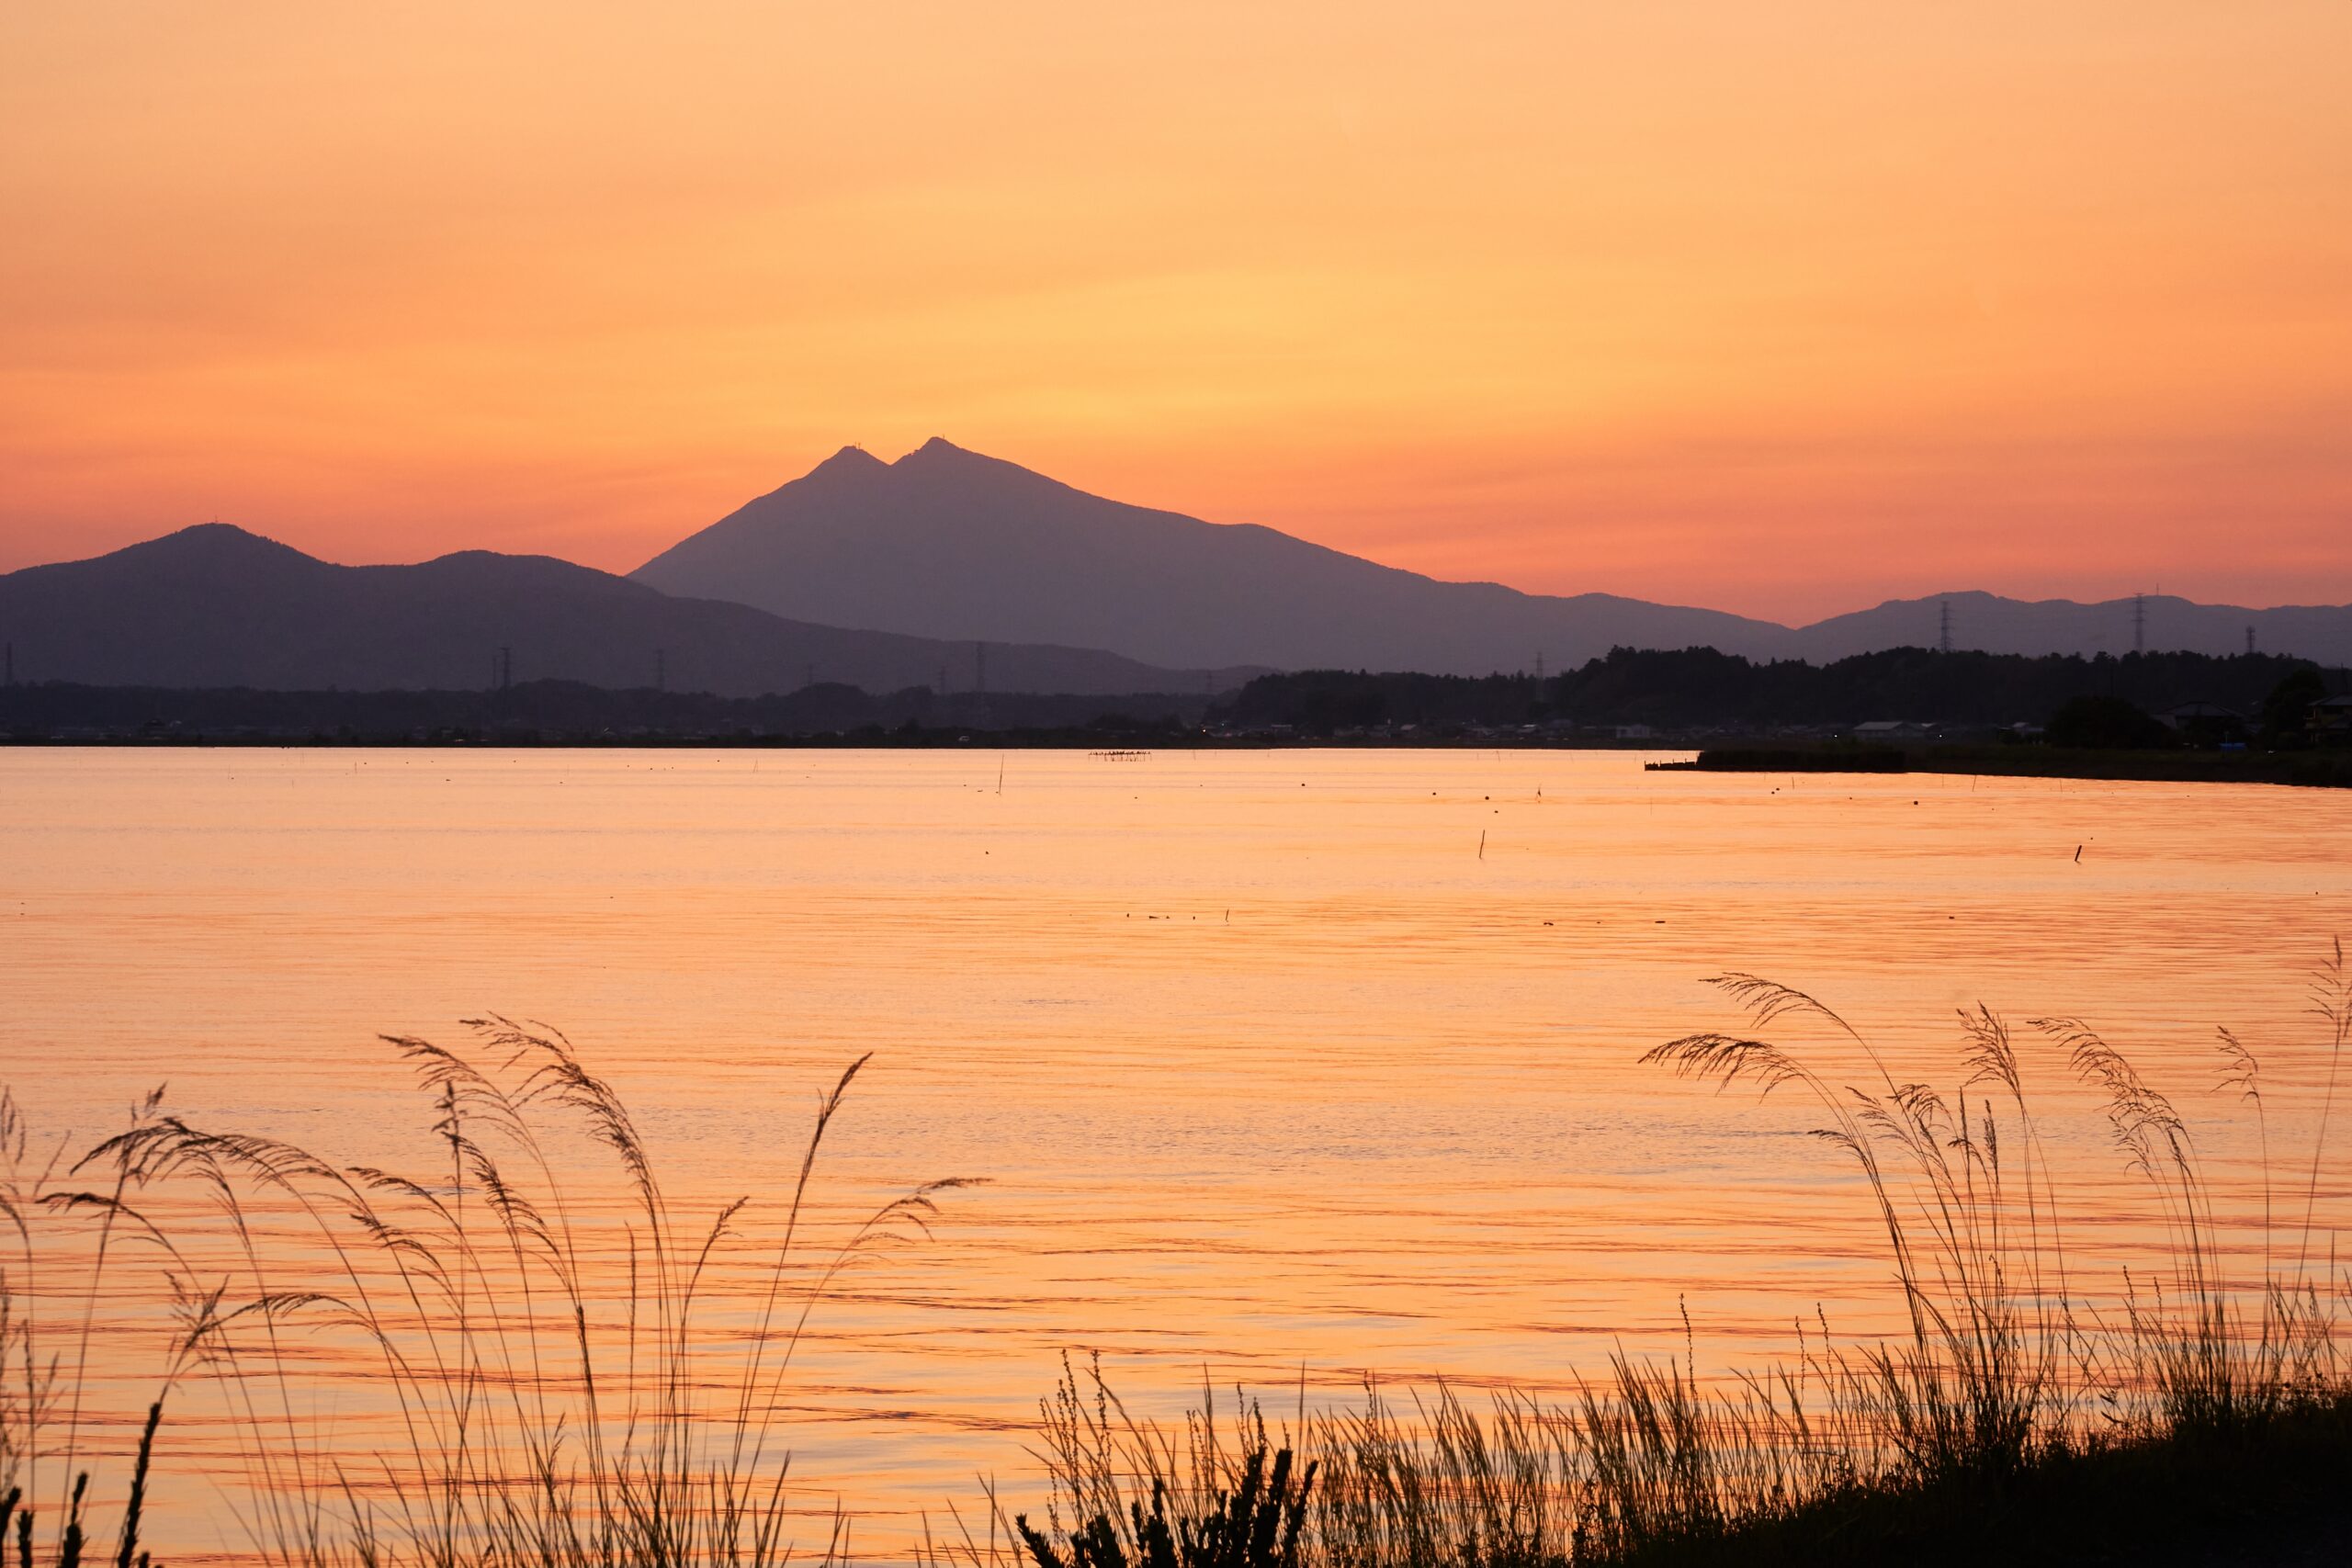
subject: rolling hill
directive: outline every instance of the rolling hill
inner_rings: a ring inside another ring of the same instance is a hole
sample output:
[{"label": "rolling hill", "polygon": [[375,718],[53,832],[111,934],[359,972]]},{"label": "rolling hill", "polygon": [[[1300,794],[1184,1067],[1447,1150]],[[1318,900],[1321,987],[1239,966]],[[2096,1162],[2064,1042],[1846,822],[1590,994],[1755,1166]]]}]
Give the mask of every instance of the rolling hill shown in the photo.
[{"label": "rolling hill", "polygon": [[2159,593],[2089,604],[2066,600],[2024,601],[1975,591],[1928,598],[1887,602],[1871,609],[1832,617],[1797,630],[1794,647],[1807,661],[1820,663],[1896,646],[1936,646],[1947,605],[1955,648],[2018,655],[2127,653],[2142,643],[2150,651],[2184,651],[2222,656],[2245,651],[2248,628],[2259,651],[2298,656],[2333,666],[2352,663],[2352,606],[2286,606],[2264,609],[2198,603]]},{"label": "rolling hill", "polygon": [[287,690],[480,689],[498,680],[502,648],[513,680],[561,679],[616,688],[666,686],[736,697],[791,691],[814,682],[842,682],[878,693],[945,682],[949,689],[1106,694],[1230,688],[1257,671],[1160,670],[1119,656],[1079,648],[958,643],[790,621],[740,604],[672,597],[639,582],[548,558],[465,551],[413,566],[334,565],[231,525],[207,523],[91,559],[29,568],[0,577],[0,636],[10,647],[15,678],[128,686],[274,688]]}]

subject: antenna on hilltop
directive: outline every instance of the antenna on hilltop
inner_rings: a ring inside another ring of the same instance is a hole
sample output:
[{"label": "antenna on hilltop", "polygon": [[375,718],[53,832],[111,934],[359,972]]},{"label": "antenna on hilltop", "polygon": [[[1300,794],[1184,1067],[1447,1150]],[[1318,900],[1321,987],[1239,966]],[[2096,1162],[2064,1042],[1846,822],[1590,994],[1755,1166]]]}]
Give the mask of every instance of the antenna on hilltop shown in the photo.
[{"label": "antenna on hilltop", "polygon": [[1939,601],[1939,650],[1948,655],[1953,651],[1951,637],[1951,617],[1949,599]]}]

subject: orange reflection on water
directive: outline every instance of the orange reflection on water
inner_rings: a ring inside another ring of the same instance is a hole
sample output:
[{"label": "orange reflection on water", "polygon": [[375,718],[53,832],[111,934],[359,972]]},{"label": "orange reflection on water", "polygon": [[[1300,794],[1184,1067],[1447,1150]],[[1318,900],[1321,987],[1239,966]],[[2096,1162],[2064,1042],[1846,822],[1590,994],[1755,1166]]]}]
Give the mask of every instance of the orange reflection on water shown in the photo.
[{"label": "orange reflection on water", "polygon": [[[2256,1214],[2255,1122],[2219,1082],[2211,1026],[2226,1022],[2264,1056],[2272,1146],[2307,1160],[2322,1059],[2301,980],[2352,920],[2352,796],[2281,789],[1927,777],[1780,777],[1645,773],[1630,752],[1165,751],[1123,759],[968,748],[952,751],[20,750],[2,755],[8,1079],[45,1133],[92,1142],[156,1082],[192,1123],[270,1133],[353,1165],[442,1171],[430,1105],[379,1032],[461,1041],[456,1020],[491,1010],[555,1024],[629,1102],[686,1231],[740,1195],[756,1231],[787,1198],[816,1096],[851,1059],[875,1053],[830,1138],[812,1215],[820,1252],[889,1195],[941,1176],[988,1181],[947,1195],[934,1238],[871,1255],[818,1308],[783,1396],[797,1480],[812,1509],[842,1496],[878,1549],[987,1472],[1029,1485],[1019,1431],[1068,1348],[1095,1348],[1142,1409],[1176,1409],[1202,1380],[1341,1398],[1364,1371],[1567,1388],[1617,1346],[1680,1349],[1686,1302],[1702,1371],[1783,1355],[1817,1307],[1841,1333],[1886,1332],[1899,1314],[1868,1202],[1793,1097],[1757,1103],[1635,1065],[1645,1047],[1736,1017],[1702,977],[1732,969],[1782,978],[1838,1006],[1914,1076],[1958,1087],[1956,1007],[2090,1020],[2192,1113],[2227,1216]],[[2093,1277],[2145,1253],[2154,1218],[2053,1047],[2028,1043],[2027,1075],[2069,1198],[2070,1247]],[[200,1474],[235,1469],[217,1390],[175,1406],[159,1495],[182,1510],[209,1508]],[[323,1393],[304,1416],[363,1447],[382,1438],[365,1354],[322,1332],[299,1348]],[[563,1145],[591,1254],[615,1258],[623,1194],[589,1149]],[[766,1277],[754,1254],[727,1253],[705,1284],[707,1322],[738,1331]],[[135,1416],[153,1345],[127,1322],[98,1359]],[[1831,1076],[1859,1073],[1859,1056],[1814,1041]],[[2338,1219],[2346,1170],[2339,1154],[2322,1174]],[[273,1219],[263,1245],[300,1247]]]}]

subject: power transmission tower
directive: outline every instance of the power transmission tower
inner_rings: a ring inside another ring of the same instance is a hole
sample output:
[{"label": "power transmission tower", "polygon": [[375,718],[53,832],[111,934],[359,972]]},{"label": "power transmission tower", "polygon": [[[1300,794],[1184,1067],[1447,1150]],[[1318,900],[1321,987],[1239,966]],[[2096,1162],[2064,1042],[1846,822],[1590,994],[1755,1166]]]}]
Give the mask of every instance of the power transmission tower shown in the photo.
[{"label": "power transmission tower", "polygon": [[1951,607],[1948,600],[1939,601],[1939,649],[1941,653],[1949,654],[1952,651]]},{"label": "power transmission tower", "polygon": [[512,646],[503,646],[498,649],[497,663],[498,678],[497,682],[498,689],[503,691],[512,687]]},{"label": "power transmission tower", "polygon": [[1535,660],[1535,678],[1540,686],[1545,676],[1544,652],[1539,649]]},{"label": "power transmission tower", "polygon": [[2144,652],[2145,593],[2134,593],[2133,630],[2135,653]]},{"label": "power transmission tower", "polygon": [[2251,624],[2245,627],[2245,654],[2250,658],[2254,656],[2256,650],[2256,629]]}]

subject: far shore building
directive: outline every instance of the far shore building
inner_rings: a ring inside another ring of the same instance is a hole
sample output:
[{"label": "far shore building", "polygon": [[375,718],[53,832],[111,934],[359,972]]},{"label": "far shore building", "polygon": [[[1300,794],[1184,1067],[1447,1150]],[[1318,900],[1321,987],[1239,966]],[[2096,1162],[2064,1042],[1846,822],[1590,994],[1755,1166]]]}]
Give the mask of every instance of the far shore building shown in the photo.
[{"label": "far shore building", "polygon": [[2312,704],[2310,713],[2310,728],[2315,736],[2331,740],[2352,739],[2352,693],[2324,697]]},{"label": "far shore building", "polygon": [[2192,745],[2210,746],[2243,742],[2246,738],[2248,726],[2245,716],[2235,710],[2210,702],[2190,702],[2160,712],[2153,716]]}]

